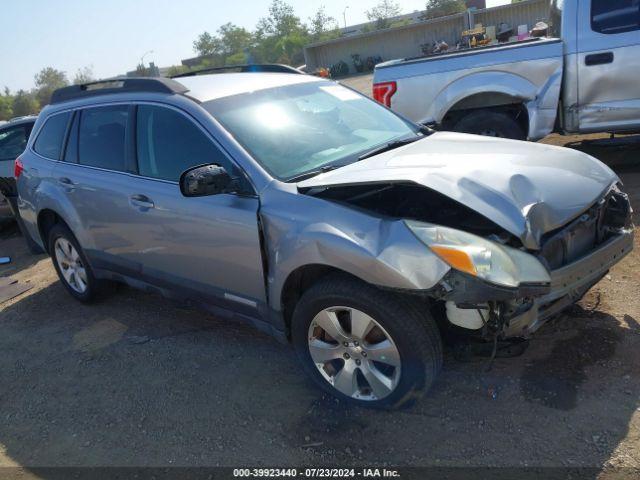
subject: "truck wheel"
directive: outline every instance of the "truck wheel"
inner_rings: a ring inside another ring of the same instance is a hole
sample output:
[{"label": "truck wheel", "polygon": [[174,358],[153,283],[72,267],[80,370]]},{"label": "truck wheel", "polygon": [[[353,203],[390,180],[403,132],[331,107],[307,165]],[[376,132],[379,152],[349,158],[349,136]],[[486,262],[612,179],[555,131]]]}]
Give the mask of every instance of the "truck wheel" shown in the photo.
[{"label": "truck wheel", "polygon": [[292,337],[297,356],[304,371],[325,391],[345,401],[363,406],[383,408],[395,408],[415,400],[431,386],[442,365],[442,344],[437,326],[426,310],[399,295],[381,290],[371,285],[339,275],[333,275],[325,278],[305,292],[295,308],[292,321]]},{"label": "truck wheel", "polygon": [[453,127],[453,131],[488,136],[520,140],[526,140],[526,134],[514,118],[504,113],[487,110],[475,110],[463,116]]}]

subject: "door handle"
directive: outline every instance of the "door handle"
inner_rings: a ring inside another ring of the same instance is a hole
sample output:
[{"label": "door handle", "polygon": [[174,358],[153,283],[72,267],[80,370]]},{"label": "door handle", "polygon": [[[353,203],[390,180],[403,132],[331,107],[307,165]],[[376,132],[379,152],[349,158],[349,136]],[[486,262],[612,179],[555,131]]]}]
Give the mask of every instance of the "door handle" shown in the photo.
[{"label": "door handle", "polygon": [[62,185],[65,190],[69,192],[74,190],[75,188],[75,183],[70,179],[66,177],[59,177],[58,182]]},{"label": "door handle", "polygon": [[130,196],[129,200],[131,205],[144,211],[155,207],[154,203],[151,199],[144,195],[140,194],[136,194],[131,196]]},{"label": "door handle", "polygon": [[590,66],[606,64],[612,63],[614,60],[614,52],[605,52],[603,53],[593,54],[585,56],[585,65]]}]

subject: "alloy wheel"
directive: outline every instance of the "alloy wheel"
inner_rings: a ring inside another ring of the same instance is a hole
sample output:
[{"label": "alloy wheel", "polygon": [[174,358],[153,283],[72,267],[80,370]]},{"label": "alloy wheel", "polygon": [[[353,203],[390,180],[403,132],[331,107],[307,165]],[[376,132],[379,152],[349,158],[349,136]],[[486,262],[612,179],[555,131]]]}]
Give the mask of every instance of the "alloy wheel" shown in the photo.
[{"label": "alloy wheel", "polygon": [[363,312],[354,308],[337,306],[324,309],[315,316],[309,328],[308,337],[308,346],[310,355],[316,367],[326,381],[343,394],[356,399],[368,401],[379,400],[391,394],[398,385],[401,371],[401,360],[399,350],[390,335],[375,319]]},{"label": "alloy wheel", "polygon": [[88,287],[87,272],[77,251],[71,242],[61,237],[55,240],[54,249],[55,258],[60,271],[66,283],[75,291],[82,294],[86,291]]}]

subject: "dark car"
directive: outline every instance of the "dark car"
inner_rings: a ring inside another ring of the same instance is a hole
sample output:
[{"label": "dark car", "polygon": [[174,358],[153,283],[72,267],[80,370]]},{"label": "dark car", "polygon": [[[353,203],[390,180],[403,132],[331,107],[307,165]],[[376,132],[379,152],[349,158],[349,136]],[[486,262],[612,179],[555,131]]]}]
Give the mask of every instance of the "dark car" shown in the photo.
[{"label": "dark car", "polygon": [[14,174],[14,161],[25,149],[31,132],[37,118],[36,116],[25,116],[15,118],[6,123],[0,125],[0,217],[5,217],[13,215],[17,211],[15,202],[17,195]]}]

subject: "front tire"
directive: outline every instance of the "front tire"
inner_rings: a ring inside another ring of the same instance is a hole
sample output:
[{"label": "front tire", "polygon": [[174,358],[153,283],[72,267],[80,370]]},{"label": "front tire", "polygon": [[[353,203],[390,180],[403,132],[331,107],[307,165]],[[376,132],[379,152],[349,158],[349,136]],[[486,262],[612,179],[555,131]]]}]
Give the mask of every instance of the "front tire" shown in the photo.
[{"label": "front tire", "polygon": [[50,254],[55,268],[61,282],[70,294],[79,301],[89,303],[97,298],[101,285],[94,275],[90,265],[83,251],[75,237],[67,227],[61,224],[55,224],[50,230],[48,236],[48,250]]},{"label": "front tire", "polygon": [[342,400],[363,406],[382,408],[396,408],[414,401],[432,385],[442,365],[442,344],[437,326],[424,307],[420,308],[415,302],[393,293],[381,290],[371,285],[340,275],[333,275],[321,280],[305,292],[295,308],[292,323],[292,336],[295,350],[304,370],[321,389]]}]

